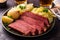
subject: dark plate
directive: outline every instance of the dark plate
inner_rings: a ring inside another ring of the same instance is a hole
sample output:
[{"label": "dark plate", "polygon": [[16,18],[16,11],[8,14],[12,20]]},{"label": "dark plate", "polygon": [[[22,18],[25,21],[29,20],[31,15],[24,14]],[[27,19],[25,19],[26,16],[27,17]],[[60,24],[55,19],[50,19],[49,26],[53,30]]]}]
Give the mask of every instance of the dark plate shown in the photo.
[{"label": "dark plate", "polygon": [[[52,23],[51,23],[50,27],[46,32],[39,35],[31,36],[26,36],[22,35],[18,32],[17,31],[12,29],[7,26],[4,26],[3,21],[2,24],[3,28],[10,33],[21,37],[37,37],[42,36],[46,34],[53,29],[55,22],[56,18],[54,18]],[[9,9],[5,11],[3,15],[6,15]]]}]

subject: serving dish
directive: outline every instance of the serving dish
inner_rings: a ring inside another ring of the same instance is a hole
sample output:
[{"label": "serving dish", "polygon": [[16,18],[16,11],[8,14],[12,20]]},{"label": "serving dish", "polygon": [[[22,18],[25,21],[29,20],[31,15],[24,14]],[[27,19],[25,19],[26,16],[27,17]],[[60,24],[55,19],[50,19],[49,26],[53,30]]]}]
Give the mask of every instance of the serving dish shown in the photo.
[{"label": "serving dish", "polygon": [[[7,26],[4,25],[2,21],[2,26],[3,26],[5,30],[12,34],[22,37],[37,37],[42,36],[46,34],[53,29],[55,22],[55,17],[54,19],[50,26],[51,26],[46,32],[40,35],[30,36],[28,36],[20,35],[20,33],[12,29]],[[9,10],[10,9],[6,10],[3,14],[3,16],[6,15]]]},{"label": "serving dish", "polygon": [[2,20],[3,27],[6,28],[4,29],[11,33],[18,36],[25,37],[35,37],[42,36],[46,34],[50,31],[51,31],[51,30],[54,26],[55,22],[55,18],[56,18],[54,14],[53,15],[53,11],[52,13],[51,10],[47,8],[43,7],[39,6],[41,7],[37,7],[39,8],[33,6],[33,4],[22,4],[18,5],[9,9],[3,13]]}]

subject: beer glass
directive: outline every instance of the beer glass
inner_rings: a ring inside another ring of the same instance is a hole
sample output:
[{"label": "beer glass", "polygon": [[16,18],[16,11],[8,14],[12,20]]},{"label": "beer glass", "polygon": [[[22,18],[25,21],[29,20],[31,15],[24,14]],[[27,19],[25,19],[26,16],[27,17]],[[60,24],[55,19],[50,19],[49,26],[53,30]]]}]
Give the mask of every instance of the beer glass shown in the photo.
[{"label": "beer glass", "polygon": [[16,3],[19,4],[27,3],[27,0],[15,0]]},{"label": "beer glass", "polygon": [[52,7],[52,4],[53,0],[40,0],[40,5],[46,7]]}]

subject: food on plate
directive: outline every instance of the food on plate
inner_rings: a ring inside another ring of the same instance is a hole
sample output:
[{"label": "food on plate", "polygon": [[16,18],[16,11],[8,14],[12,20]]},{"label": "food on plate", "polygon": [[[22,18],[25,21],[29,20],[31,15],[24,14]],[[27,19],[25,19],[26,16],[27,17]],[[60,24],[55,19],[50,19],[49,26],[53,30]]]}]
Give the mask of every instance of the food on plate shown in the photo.
[{"label": "food on plate", "polygon": [[31,28],[30,26],[32,26],[22,20],[17,20],[17,21],[9,25],[9,27],[13,28],[19,31],[20,32],[24,33],[26,35],[30,32]]},{"label": "food on plate", "polygon": [[34,14],[38,14],[36,12],[37,8],[33,8],[31,12],[36,13]]},{"label": "food on plate", "polygon": [[14,30],[18,30],[16,31],[20,32],[21,35],[29,35],[27,36],[33,35],[31,36],[36,35],[43,34],[44,33],[50,28],[51,24],[52,23],[55,16],[49,9],[42,7],[38,7],[40,8],[33,7],[33,4],[21,4],[19,5],[14,7],[10,9],[7,13],[8,14],[2,17],[2,21],[5,23],[10,23],[7,25],[10,29],[11,28]]},{"label": "food on plate", "polygon": [[7,16],[3,16],[2,19],[3,23],[5,23],[9,24],[13,22],[14,20],[11,18]]},{"label": "food on plate", "polygon": [[22,10],[22,12],[28,11],[31,11],[34,7],[33,8],[33,4],[21,4],[16,7]]},{"label": "food on plate", "polygon": [[20,13],[19,9],[18,9],[14,7],[15,8],[10,9],[7,14],[7,16],[11,16],[13,19],[18,19],[20,15],[19,13]]},{"label": "food on plate", "polygon": [[26,10],[25,8],[26,11],[30,11],[34,8],[33,5],[34,4],[29,4],[27,5],[26,6]]},{"label": "food on plate", "polygon": [[30,12],[26,12],[25,14],[23,13],[22,15],[25,15],[32,18],[39,20],[44,21],[47,26],[49,26],[49,23],[47,18],[40,15],[34,15],[34,13]]},{"label": "food on plate", "polygon": [[[30,35],[30,32],[32,35],[36,35],[36,33],[35,33],[37,31],[38,33],[37,34],[41,34],[41,33],[46,32],[47,29],[46,29],[46,27],[48,28],[49,27],[49,23],[48,21],[47,18],[32,13],[32,12],[25,12],[21,15],[20,19],[16,20],[16,21],[10,24],[9,24],[9,27],[13,28],[14,29],[18,30],[19,32],[22,32],[24,35]],[[16,25],[15,25],[16,24]],[[45,26],[46,26],[46,27]]]},{"label": "food on plate", "polygon": [[31,11],[34,13],[36,13],[43,12],[41,11],[45,8],[44,7],[40,7],[39,8],[35,8]]},{"label": "food on plate", "polygon": [[26,4],[21,4],[16,7],[22,10],[24,10],[26,8]]},{"label": "food on plate", "polygon": [[46,13],[44,13],[46,14],[42,13],[44,17],[48,18],[50,24],[51,23],[53,22],[53,17],[50,15]]},{"label": "food on plate", "polygon": [[[38,15],[41,15],[47,18],[48,18],[50,24],[51,22],[52,24],[53,19],[55,16],[49,9],[42,7],[38,8],[36,10],[36,7],[33,11],[32,9],[32,12]],[[34,10],[35,10],[35,11],[34,12]]]},{"label": "food on plate", "polygon": [[[27,16],[22,16],[22,18],[20,18],[26,22],[32,25],[35,25],[36,28],[37,28],[38,31],[40,30],[40,27],[43,29],[44,32],[46,31],[45,27],[44,27],[44,22],[43,21],[39,21],[35,19],[34,18],[28,17]],[[43,32],[39,32],[39,34]],[[40,24],[41,23],[41,24]],[[37,26],[37,27],[36,27]]]}]

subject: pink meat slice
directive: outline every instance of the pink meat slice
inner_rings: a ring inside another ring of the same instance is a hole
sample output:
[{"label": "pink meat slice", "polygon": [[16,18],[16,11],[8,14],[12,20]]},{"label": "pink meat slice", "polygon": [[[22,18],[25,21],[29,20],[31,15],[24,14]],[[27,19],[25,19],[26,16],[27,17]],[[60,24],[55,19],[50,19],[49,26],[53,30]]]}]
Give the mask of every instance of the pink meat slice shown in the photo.
[{"label": "pink meat slice", "polygon": [[[30,29],[31,31],[29,32],[32,32],[32,35],[35,35],[36,28],[35,25],[31,25],[27,23],[24,25],[29,25],[27,27],[32,29]],[[21,19],[20,18],[20,20],[21,20]]]},{"label": "pink meat slice", "polygon": [[27,16],[38,20],[44,21],[44,22],[48,27],[49,25],[49,23],[47,18],[43,17],[40,15],[35,15],[34,13],[30,12],[25,12],[24,11],[23,16]]},{"label": "pink meat slice", "polygon": [[26,16],[22,16],[21,19],[28,23],[32,25],[36,25],[33,27],[37,27],[36,28],[39,32],[39,34],[41,34],[43,29],[43,32],[45,30],[44,23],[43,21],[39,21],[32,18]]},{"label": "pink meat slice", "polygon": [[[36,28],[34,26],[36,25],[31,25],[27,23],[24,24],[29,26],[26,27],[30,28],[31,31],[29,32],[32,32],[32,35],[35,35]],[[19,22],[19,21],[18,20],[18,22]]]},{"label": "pink meat slice", "polygon": [[[10,27],[17,30],[18,31],[24,33],[25,35],[29,34],[32,30],[35,31],[35,29],[33,29],[31,25],[21,20],[17,20],[17,21],[9,25],[9,27]],[[33,35],[36,35],[34,33],[33,31]]]}]

